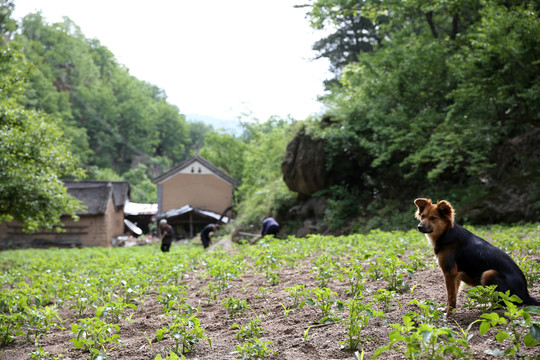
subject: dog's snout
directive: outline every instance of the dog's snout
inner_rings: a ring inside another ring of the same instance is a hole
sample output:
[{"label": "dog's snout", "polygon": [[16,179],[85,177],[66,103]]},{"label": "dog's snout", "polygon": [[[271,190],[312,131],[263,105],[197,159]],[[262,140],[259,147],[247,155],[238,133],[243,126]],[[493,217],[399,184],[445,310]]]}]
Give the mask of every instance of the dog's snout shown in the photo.
[{"label": "dog's snout", "polygon": [[424,224],[420,223],[417,227],[418,231],[420,231],[422,233],[430,233],[434,230],[433,229],[426,227]]}]

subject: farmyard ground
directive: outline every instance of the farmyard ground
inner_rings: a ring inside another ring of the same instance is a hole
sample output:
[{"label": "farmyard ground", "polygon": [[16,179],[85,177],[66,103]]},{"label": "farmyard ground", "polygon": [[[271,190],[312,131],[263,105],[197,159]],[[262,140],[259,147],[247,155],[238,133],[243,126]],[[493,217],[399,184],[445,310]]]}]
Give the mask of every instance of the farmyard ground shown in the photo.
[{"label": "farmyard ground", "polygon": [[[245,324],[257,314],[262,318],[261,324],[265,331],[260,340],[273,342],[268,346],[278,353],[270,358],[287,360],[300,359],[357,359],[355,352],[341,349],[340,342],[344,341],[345,327],[340,323],[311,327],[305,340],[305,332],[320,316],[320,310],[314,306],[306,305],[301,309],[292,309],[287,314],[282,305],[290,306],[289,292],[284,289],[299,284],[304,284],[307,289],[319,287],[312,271],[313,261],[320,253],[302,260],[294,266],[283,266],[277,270],[281,282],[274,286],[270,285],[266,276],[257,270],[252,259],[245,259],[243,276],[229,282],[229,286],[218,295],[217,301],[208,302],[206,294],[202,290],[208,285],[208,278],[202,276],[202,268],[188,272],[184,280],[187,291],[187,302],[194,307],[200,307],[199,319],[205,335],[212,340],[212,346],[202,339],[195,347],[195,351],[184,355],[189,359],[205,359],[210,360],[235,359],[238,354],[234,353],[239,342],[231,325],[236,324]],[[392,328],[389,324],[401,324],[403,316],[409,311],[418,312],[418,306],[408,304],[412,299],[433,301],[443,307],[446,297],[442,274],[439,269],[434,267],[434,262],[428,257],[428,267],[414,272],[412,279],[407,276],[405,280],[414,291],[407,290],[392,300],[392,305],[384,319],[375,319],[361,331],[365,342],[357,348],[364,351],[364,359],[369,359],[377,348],[388,343],[388,335]],[[123,344],[108,353],[110,359],[126,360],[153,359],[159,354],[165,357],[173,344],[173,338],[167,337],[160,342],[156,341],[156,331],[166,325],[168,320],[156,298],[156,293],[151,291],[136,311],[128,310],[127,314],[132,315],[131,321],[121,320],[120,325],[120,334]],[[75,348],[69,340],[74,337],[69,330],[72,320],[66,320],[65,330],[54,329],[39,341],[44,351],[53,354],[62,354],[62,359],[89,359],[90,355]],[[456,330],[465,329],[482,314],[480,310],[463,307],[467,300],[463,290],[458,298],[458,310],[441,324]],[[485,354],[484,350],[502,346],[495,340],[495,332],[491,331],[481,337],[476,324],[471,330],[469,343],[474,359],[498,359],[493,356]],[[35,349],[33,344],[19,339],[0,351],[0,360],[31,359],[30,355]],[[252,310],[236,318],[230,319],[221,301],[225,298],[245,299]],[[350,287],[347,280],[331,279],[327,286],[342,300],[348,299],[346,292]],[[366,301],[378,290],[389,285],[385,279],[373,280],[367,279],[363,293]],[[172,253],[165,255],[155,253],[164,262],[172,261],[177,253],[182,252],[185,245],[173,245]],[[76,311],[65,305],[59,312],[63,319],[77,319]],[[382,354],[381,359],[405,359],[404,355],[389,351]],[[522,351],[532,357],[540,355],[540,345]],[[539,297],[540,285],[537,281],[531,291],[534,296]],[[238,251],[234,248],[223,253],[224,257],[236,255]],[[333,311],[344,319],[348,315],[334,307]],[[93,317],[96,310],[88,309],[84,316]],[[348,259],[342,258],[341,267],[350,266]],[[537,253],[527,257],[538,262],[540,258]],[[385,262],[381,261],[380,266],[385,267]],[[408,262],[406,254],[402,259]]]}]

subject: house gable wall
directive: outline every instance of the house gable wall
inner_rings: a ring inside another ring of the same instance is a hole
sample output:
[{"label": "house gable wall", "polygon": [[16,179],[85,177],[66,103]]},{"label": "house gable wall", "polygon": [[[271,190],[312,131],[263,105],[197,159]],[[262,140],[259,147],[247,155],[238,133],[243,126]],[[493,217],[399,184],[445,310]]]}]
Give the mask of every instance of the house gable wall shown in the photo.
[{"label": "house gable wall", "polygon": [[223,212],[226,208],[232,205],[232,195],[233,189],[231,185],[209,171],[203,170],[204,166],[201,165],[201,173],[198,172],[199,165],[194,165],[194,172],[191,174],[191,166],[162,182],[161,187],[162,198],[160,212],[165,212],[169,210],[179,208],[186,205],[219,213]]}]

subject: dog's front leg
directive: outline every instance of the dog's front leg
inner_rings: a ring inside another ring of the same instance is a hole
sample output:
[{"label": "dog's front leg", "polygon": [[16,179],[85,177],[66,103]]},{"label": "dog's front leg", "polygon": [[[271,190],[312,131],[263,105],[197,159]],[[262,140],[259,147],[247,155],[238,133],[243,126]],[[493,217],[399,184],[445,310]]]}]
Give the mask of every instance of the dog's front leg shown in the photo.
[{"label": "dog's front leg", "polygon": [[458,278],[456,274],[444,274],[445,281],[447,293],[447,302],[448,306],[446,314],[449,315],[454,308],[455,310],[457,303],[457,298],[459,286],[461,282]]},{"label": "dog's front leg", "polygon": [[445,267],[447,271],[443,270],[443,271],[447,293],[447,305],[448,303],[447,316],[451,313],[452,309],[455,309],[457,305],[457,296],[459,291],[460,283],[461,285],[461,280],[458,275],[457,265],[455,265],[449,269],[448,262],[446,262]]}]

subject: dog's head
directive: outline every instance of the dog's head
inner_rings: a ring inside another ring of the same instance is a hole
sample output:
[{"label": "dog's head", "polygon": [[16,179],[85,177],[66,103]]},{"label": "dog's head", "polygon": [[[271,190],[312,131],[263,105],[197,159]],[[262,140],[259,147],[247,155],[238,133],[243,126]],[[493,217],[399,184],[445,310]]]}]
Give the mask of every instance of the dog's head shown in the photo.
[{"label": "dog's head", "polygon": [[453,226],[454,222],[454,210],[452,206],[449,202],[444,200],[438,201],[436,205],[432,204],[431,199],[420,198],[413,201],[418,208],[415,215],[420,222],[416,229],[425,234],[430,234],[435,238],[437,238]]}]

